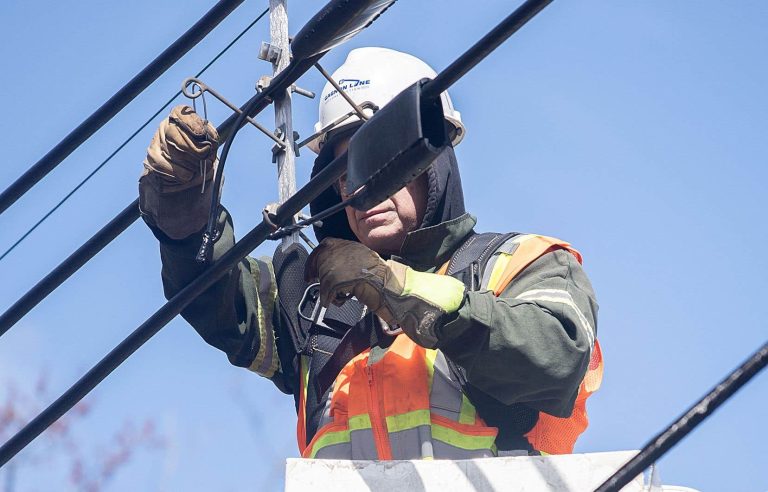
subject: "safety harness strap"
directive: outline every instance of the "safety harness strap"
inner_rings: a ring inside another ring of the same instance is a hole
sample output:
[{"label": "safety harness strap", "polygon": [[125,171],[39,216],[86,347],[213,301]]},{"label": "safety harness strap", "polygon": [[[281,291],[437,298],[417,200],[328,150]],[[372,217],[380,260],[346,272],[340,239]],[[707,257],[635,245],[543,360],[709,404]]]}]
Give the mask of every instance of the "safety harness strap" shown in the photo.
[{"label": "safety harness strap", "polygon": [[283,332],[287,331],[291,338],[296,354],[300,354],[305,346],[309,329],[309,323],[299,317],[297,308],[307,286],[304,280],[304,266],[309,255],[305,248],[299,243],[293,243],[286,248],[278,247],[275,252],[272,259],[279,294],[278,299],[281,316],[288,326]]},{"label": "safety harness strap", "polygon": [[[504,234],[503,233],[474,233],[458,248],[449,261],[445,274],[453,276],[464,271],[474,263],[479,266],[483,266],[494,252],[496,248],[510,238],[516,236],[518,233],[510,233]],[[468,286],[471,290],[475,290]]]}]

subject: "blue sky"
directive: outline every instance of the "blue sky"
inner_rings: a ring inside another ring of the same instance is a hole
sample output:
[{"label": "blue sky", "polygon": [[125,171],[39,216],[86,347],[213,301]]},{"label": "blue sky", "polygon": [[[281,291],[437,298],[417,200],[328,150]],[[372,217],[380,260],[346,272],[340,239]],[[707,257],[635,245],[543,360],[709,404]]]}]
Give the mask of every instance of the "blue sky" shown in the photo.
[{"label": "blue sky", "polygon": [[[598,331],[607,364],[603,388],[589,402],[591,425],[576,447],[581,452],[639,448],[765,341],[766,245],[768,70],[764,54],[768,41],[768,5],[761,1],[617,2],[556,2],[450,90],[469,132],[458,150],[468,209],[479,217],[478,230],[535,232],[565,238],[582,251],[601,306]],[[176,319],[91,394],[92,412],[72,429],[94,459],[125,420],[154,420],[167,443],[165,449],[141,453],[114,476],[105,490],[231,490],[279,488],[282,458],[296,455],[294,403],[257,376],[230,366],[224,356],[206,345],[182,319]],[[212,1],[53,2],[0,3],[0,57],[3,61],[3,164],[0,168],[0,187],[5,188],[210,8]],[[53,399],[163,303],[157,247],[149,231],[138,222],[0,339],[0,384],[32,385],[41,372],[49,375]],[[768,491],[765,411],[768,377],[763,373],[659,463],[663,481],[711,490]],[[141,162],[153,129],[146,130],[0,265],[0,308],[4,310],[136,196]],[[0,218],[0,249],[4,250],[110,152],[267,5],[251,0]],[[324,66],[334,70],[353,46],[385,46],[413,53],[440,70],[514,8],[509,2],[400,1],[367,31],[325,57]],[[276,199],[276,182],[267,139],[245,128],[232,149],[224,197],[241,235],[258,222],[263,205]],[[259,44],[269,36],[263,21],[202,78],[238,105],[251,95],[256,80],[272,68],[257,58]],[[42,440],[19,456],[18,490],[67,490],[63,458],[42,466],[24,458],[44,449]],[[295,128],[308,136],[316,117],[316,102],[296,97]],[[319,2],[292,2],[289,15],[293,33],[319,8]],[[306,181],[312,157],[306,150],[296,166],[300,184]],[[210,119],[218,123],[228,115],[225,108],[209,99]],[[312,72],[299,85],[320,92],[323,80]],[[267,244],[255,253],[269,254],[275,245]],[[259,120],[272,126],[271,110]]]}]

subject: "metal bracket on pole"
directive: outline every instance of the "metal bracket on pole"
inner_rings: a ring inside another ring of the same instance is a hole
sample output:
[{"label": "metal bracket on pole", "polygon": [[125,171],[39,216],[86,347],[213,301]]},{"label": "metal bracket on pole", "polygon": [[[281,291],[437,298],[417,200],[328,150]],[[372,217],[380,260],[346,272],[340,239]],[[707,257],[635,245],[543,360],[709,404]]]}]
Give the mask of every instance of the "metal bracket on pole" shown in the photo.
[{"label": "metal bracket on pole", "polygon": [[314,99],[316,95],[314,92],[299,87],[295,84],[291,85],[291,91],[308,98],[310,99]]},{"label": "metal bracket on pole", "polygon": [[[313,100],[317,95],[312,91],[298,87],[295,83],[290,86],[290,91],[308,98]],[[259,78],[257,82],[256,87],[257,92],[262,92],[268,87],[271,82],[273,77],[265,75]]]},{"label": "metal bracket on pole", "polygon": [[278,139],[280,139],[282,146],[274,145],[271,150],[272,154],[272,163],[274,164],[278,163],[279,158],[286,148],[285,141],[285,125],[281,125],[275,129],[275,134]]},{"label": "metal bracket on pole", "polygon": [[267,61],[273,64],[277,64],[280,58],[282,52],[281,48],[273,44],[265,42],[262,42],[261,46],[259,51],[258,58],[264,61]]}]

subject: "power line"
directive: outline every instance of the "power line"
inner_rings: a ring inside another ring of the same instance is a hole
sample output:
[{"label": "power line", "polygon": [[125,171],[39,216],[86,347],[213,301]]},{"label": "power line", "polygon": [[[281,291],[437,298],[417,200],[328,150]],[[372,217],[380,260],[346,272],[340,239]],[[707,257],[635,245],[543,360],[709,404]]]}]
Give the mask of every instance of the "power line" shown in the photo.
[{"label": "power line", "polygon": [[423,98],[437,98],[443,92],[473,68],[541,11],[550,4],[552,0],[527,0],[447,67],[440,72],[436,77],[424,86]]},{"label": "power line", "polygon": [[661,457],[713,413],[717,408],[728,400],[743,386],[768,365],[768,342],[766,342],[740,366],[732,372],[706,395],[692,406],[679,418],[647,443],[642,450],[597,488],[594,492],[617,492]]},{"label": "power line", "polygon": [[0,336],[4,335],[12,326],[85,264],[115,238],[123,232],[139,218],[139,200],[137,198],[100,230],[90,238],[79,248],[62,262],[3,313],[0,316]]},{"label": "power line", "polygon": [[[213,265],[178,293],[82,377],[60,397],[33,419],[0,447],[0,468],[21,450],[71,408],[177,315],[189,304],[251,251],[264,241],[274,230],[263,221],[239,241]],[[347,163],[342,159],[336,159],[275,211],[275,220],[281,225],[287,222],[312,199],[338,179],[344,172]],[[321,54],[304,61],[298,62],[294,69],[287,69],[275,78],[266,91],[260,93],[245,106],[260,108],[261,102],[285,90],[320,58]],[[245,108],[236,121],[235,130],[249,112]]]},{"label": "power line", "polygon": [[0,215],[72,153],[76,149],[109,121],[208,34],[241,4],[245,0],[220,0],[204,16],[159,55],[78,126],[4,191],[0,195]]},{"label": "power line", "polygon": [[[0,337],[6,332],[19,320],[103,249],[115,239],[139,218],[138,197],[121,212],[90,238],[79,248],[62,262],[41,280],[0,316]],[[217,128],[220,138],[225,140],[232,131],[239,113],[235,113],[229,117]],[[248,106],[254,98],[264,98],[257,94],[246,103],[242,108]]]},{"label": "power line", "polygon": [[[177,98],[183,91],[178,91],[147,120],[124,141],[104,160],[67,194],[39,220],[7,249],[0,257],[0,262],[35,230],[73,195],[114,157],[143,130]],[[238,41],[260,20],[269,12],[269,8],[267,8],[196,74],[195,77],[199,77],[209,68]]]},{"label": "power line", "polygon": [[[34,286],[6,311],[0,317],[0,337],[12,326],[98,253],[120,235],[128,227],[139,218],[138,198],[134,201],[60,264],[48,275]],[[245,112],[252,118],[270,104],[275,94],[289,87],[323,55],[321,54],[306,60],[294,60],[286,71],[281,72],[266,89],[253,96],[234,113],[218,126],[217,130],[221,141],[227,141],[234,132],[236,125],[242,124],[240,112]],[[249,113],[248,108],[253,108]]]}]

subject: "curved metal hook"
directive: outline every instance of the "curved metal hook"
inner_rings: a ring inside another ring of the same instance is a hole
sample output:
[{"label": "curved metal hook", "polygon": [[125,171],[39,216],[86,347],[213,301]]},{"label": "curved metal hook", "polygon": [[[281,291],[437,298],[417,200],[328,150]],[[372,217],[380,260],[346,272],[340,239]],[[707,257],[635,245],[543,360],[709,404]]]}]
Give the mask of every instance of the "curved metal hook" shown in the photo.
[{"label": "curved metal hook", "polygon": [[[184,96],[190,99],[195,99],[201,96],[205,91],[209,89],[205,84],[198,79],[194,77],[189,77],[183,81],[182,86],[182,92]],[[195,85],[199,90],[198,92],[194,92]],[[191,85],[193,92],[188,92]]]}]

